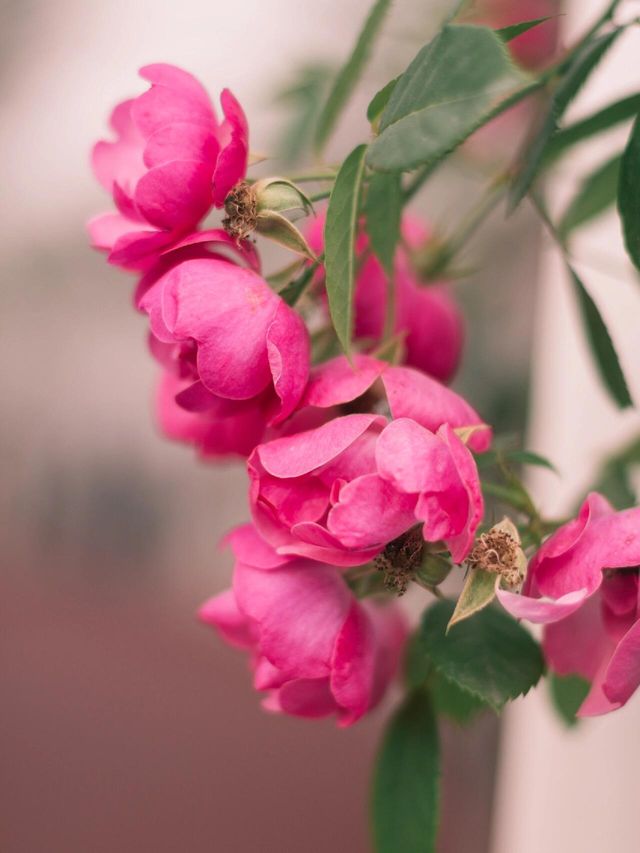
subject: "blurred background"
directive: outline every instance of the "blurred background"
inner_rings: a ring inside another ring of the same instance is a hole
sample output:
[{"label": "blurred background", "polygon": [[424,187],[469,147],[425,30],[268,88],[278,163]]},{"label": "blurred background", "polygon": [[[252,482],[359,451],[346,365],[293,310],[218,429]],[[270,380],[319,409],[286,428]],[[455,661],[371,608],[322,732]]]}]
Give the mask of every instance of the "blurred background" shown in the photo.
[{"label": "blurred background", "polygon": [[[272,157],[266,171],[276,171],[295,133],[305,131],[305,104],[312,110],[329,75],[349,52],[369,0],[317,0],[312,5],[276,0],[229,4],[214,0],[110,0],[0,0],[3,92],[0,156],[3,292],[0,344],[0,390],[4,404],[0,429],[2,564],[2,643],[0,651],[0,849],[5,853],[216,851],[220,853],[365,853],[369,848],[367,821],[368,778],[386,706],[352,729],[270,716],[261,711],[242,658],[195,622],[194,612],[202,600],[228,585],[230,557],[216,548],[221,534],[247,516],[243,465],[214,466],[197,463],[190,451],[160,439],[150,409],[156,370],[146,351],[145,324],[131,309],[132,281],[89,249],[83,222],[110,205],[89,173],[88,155],[92,142],[105,134],[108,111],[118,100],[142,90],[136,69],[147,62],[171,61],[197,74],[213,95],[230,86],[250,118],[252,149]],[[572,308],[559,327],[559,314],[536,297],[541,265],[549,272],[542,236],[532,214],[526,208],[505,225],[498,213],[470,248],[470,262],[482,270],[456,287],[470,321],[466,357],[457,385],[489,420],[522,437],[527,423],[534,316],[557,323],[536,352],[533,401],[542,404],[552,389],[554,340],[566,343]],[[498,721],[484,716],[470,730],[445,730],[444,821],[439,843],[442,853],[522,852],[501,815],[522,814],[510,791],[532,803],[524,769],[516,780],[511,767],[525,768],[520,730],[500,755]],[[331,156],[342,156],[355,138],[366,138],[365,107],[374,91],[402,70],[441,20],[446,3],[398,0],[355,100],[339,129]],[[415,206],[437,223],[455,223],[490,167],[500,135],[512,145],[518,122],[493,137],[481,138],[436,177]],[[539,419],[532,427],[538,450],[565,452],[571,432]],[[591,437],[601,454],[639,426],[611,420],[593,425]],[[571,475],[561,488],[544,480],[535,486],[551,503],[574,500]],[[570,10],[580,30],[601,4],[590,1]],[[580,374],[582,399],[589,399],[595,378]],[[597,851],[604,848],[547,845],[533,849]],[[566,389],[558,388],[556,404],[566,423]],[[626,90],[638,85],[620,67],[617,78]],[[623,343],[623,360],[635,359],[634,343]],[[616,851],[636,850],[621,838]],[[498,3],[503,16],[514,4]]]}]

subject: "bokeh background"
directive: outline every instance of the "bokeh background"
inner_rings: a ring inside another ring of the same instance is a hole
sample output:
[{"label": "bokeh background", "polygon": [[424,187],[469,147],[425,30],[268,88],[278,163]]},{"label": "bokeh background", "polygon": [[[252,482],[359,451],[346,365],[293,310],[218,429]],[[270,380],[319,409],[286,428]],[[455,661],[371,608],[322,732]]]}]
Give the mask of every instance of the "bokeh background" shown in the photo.
[{"label": "bokeh background", "polygon": [[[88,248],[83,222],[109,204],[90,175],[87,155],[93,141],[105,133],[107,112],[117,100],[141,90],[136,68],[151,61],[171,61],[193,71],[214,94],[229,85],[250,117],[252,148],[277,160],[295,123],[290,100],[276,95],[335,66],[347,55],[368,6],[367,0],[246,0],[241,5],[212,0],[0,0],[3,96],[0,148],[3,305],[0,333],[0,465],[1,560],[0,849],[5,853],[163,853],[171,851],[230,853],[365,853],[369,848],[367,821],[368,776],[388,705],[352,729],[275,717],[262,713],[242,659],[194,621],[198,603],[228,584],[231,560],[216,547],[222,532],[247,517],[243,466],[198,465],[190,451],[161,440],[150,412],[156,370],[146,351],[144,321],[130,309],[132,282]],[[519,436],[527,426],[534,319],[543,309],[537,285],[546,262],[541,232],[526,208],[505,225],[498,213],[470,247],[469,259],[480,271],[456,287],[470,319],[466,359],[457,384],[487,417]],[[522,813],[510,795],[513,763],[522,765],[522,738],[508,734],[509,754],[500,753],[501,777],[496,781],[500,734],[496,720],[484,716],[469,731],[445,729],[444,821],[439,844],[443,853],[480,853],[494,849],[522,853],[494,808],[497,790],[502,814]],[[330,157],[344,154],[354,138],[366,138],[365,108],[371,94],[403,68],[440,21],[446,3],[398,0],[359,92],[339,129]],[[435,222],[454,223],[483,179],[496,145],[485,139],[437,176],[416,206]],[[552,384],[554,344],[550,333],[537,343],[534,402],[542,406]],[[559,427],[537,419],[533,428],[539,450],[551,448]],[[603,451],[619,437],[608,421],[595,427]],[[538,493],[569,502],[572,483],[559,495],[543,480]],[[586,5],[573,4],[577,30],[586,22]],[[604,849],[546,845],[546,851]],[[589,374],[581,386],[585,397],[595,379]],[[419,596],[407,604],[417,611],[425,601]],[[522,802],[532,800],[521,778]],[[635,851],[621,839],[616,851]],[[566,344],[566,326],[555,333]],[[638,423],[621,426],[630,435]]]}]

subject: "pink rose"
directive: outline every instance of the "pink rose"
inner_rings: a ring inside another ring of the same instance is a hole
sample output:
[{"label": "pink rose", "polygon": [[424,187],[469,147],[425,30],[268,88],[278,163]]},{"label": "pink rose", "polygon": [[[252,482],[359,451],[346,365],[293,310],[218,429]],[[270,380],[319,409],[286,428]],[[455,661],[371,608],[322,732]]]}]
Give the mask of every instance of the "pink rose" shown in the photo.
[{"label": "pink rose", "polygon": [[[461,314],[447,284],[442,282],[420,283],[411,267],[406,250],[400,246],[396,254],[395,267],[396,308],[395,332],[405,332],[405,362],[442,381],[450,380],[458,367],[463,343],[463,324]],[[369,255],[364,261],[357,277],[354,309],[355,315],[354,338],[370,340],[375,345],[382,339],[387,309],[387,278],[381,265],[373,255]],[[403,222],[403,238],[409,246],[417,247],[428,239],[428,230],[414,219],[406,216]],[[323,233],[326,214],[322,213],[311,223],[307,234],[310,246],[317,255],[323,251]],[[368,240],[364,232],[358,240],[357,253],[362,258],[368,249]]]},{"label": "pink rose", "polygon": [[216,257],[202,257],[182,261],[158,276],[147,276],[141,281],[136,298],[138,307],[149,315],[151,331],[150,343],[153,354],[173,377],[163,380],[159,401],[159,419],[166,432],[196,445],[207,455],[249,452],[261,438],[266,424],[279,424],[289,416],[298,404],[304,391],[309,371],[309,346],[308,333],[299,315],[279,298],[258,274]]},{"label": "pink rose", "polygon": [[282,554],[295,554],[343,566],[363,564],[384,550],[387,544],[420,523],[426,542],[444,542],[457,563],[467,556],[483,513],[483,501],[474,458],[454,429],[473,427],[467,438],[478,449],[486,449],[492,434],[468,404],[454,392],[410,368],[390,367],[365,356],[358,356],[352,369],[343,356],[315,369],[302,404],[309,406],[332,407],[356,400],[379,378],[384,386],[392,421],[379,414],[352,414],[334,418],[316,428],[275,439],[256,448],[247,462],[251,481],[250,501],[255,522],[261,534]]},{"label": "pink rose", "polygon": [[577,518],[560,527],[542,546],[531,561],[522,595],[499,590],[499,599],[508,611],[518,618],[545,624],[543,647],[550,667],[560,674],[577,673],[592,682],[592,687],[579,712],[583,716],[602,714],[623,706],[640,684],[640,610],[638,596],[638,567],[640,563],[640,507],[616,513],[602,495],[592,492],[584,503]]},{"label": "pink rose", "polygon": [[268,693],[263,705],[270,710],[310,718],[336,715],[340,726],[351,725],[378,704],[397,669],[407,630],[401,611],[395,604],[356,600],[337,568],[304,559],[281,557],[262,540],[251,525],[247,525],[232,532],[228,538],[236,558],[232,588],[206,602],[200,610],[201,621],[215,628],[228,643],[250,652],[255,688]]},{"label": "pink rose", "polygon": [[225,119],[219,123],[207,92],[193,76],[173,65],[153,64],[140,69],[140,75],[151,83],[151,88],[140,96],[120,103],[111,114],[111,125],[117,140],[97,142],[92,153],[92,166],[97,179],[113,196],[117,211],[96,217],[88,225],[94,246],[108,252],[110,263],[133,269],[147,269],[161,252],[174,245],[196,228],[213,205],[220,207],[229,191],[246,173],[248,153],[248,128],[244,113],[232,94],[225,88],[220,98]]}]

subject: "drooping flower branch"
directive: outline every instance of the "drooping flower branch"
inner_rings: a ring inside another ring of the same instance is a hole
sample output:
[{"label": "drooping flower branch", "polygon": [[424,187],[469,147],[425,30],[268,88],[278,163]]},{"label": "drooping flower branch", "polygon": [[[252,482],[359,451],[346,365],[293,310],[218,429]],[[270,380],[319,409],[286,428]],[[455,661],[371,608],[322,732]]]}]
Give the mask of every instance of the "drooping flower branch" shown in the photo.
[{"label": "drooping flower branch", "polygon": [[[118,105],[110,118],[115,139],[95,144],[92,167],[116,207],[88,224],[92,242],[114,264],[138,274],[134,304],[149,320],[149,348],[160,369],[156,418],[167,437],[192,445],[203,459],[241,458],[246,463],[252,524],[238,527],[226,538],[235,558],[232,588],[204,604],[199,616],[231,644],[245,650],[267,710],[307,717],[333,716],[348,726],[377,706],[405,660],[406,698],[390,725],[375,774],[374,836],[380,853],[433,850],[436,822],[437,735],[434,712],[465,719],[485,707],[496,711],[537,684],[547,664],[554,677],[578,676],[580,699],[562,710],[570,717],[603,713],[624,705],[640,684],[639,509],[616,512],[601,494],[591,494],[574,520],[544,519],[520,477],[520,465],[550,465],[531,452],[509,449],[471,404],[444,384],[452,380],[463,355],[464,321],[451,286],[470,235],[482,227],[490,210],[507,199],[510,210],[530,196],[565,253],[573,230],[612,202],[618,185],[603,190],[603,176],[587,181],[557,229],[535,183],[571,145],[637,114],[640,94],[609,106],[581,123],[557,128],[572,98],[626,26],[612,23],[623,3],[613,1],[579,42],[558,54],[553,0],[530,0],[513,19],[513,4],[481,3],[474,24],[465,23],[465,3],[457,4],[445,24],[399,76],[374,96],[367,112],[373,135],[336,166],[257,179],[250,170],[248,121],[232,93],[222,91],[220,120],[205,90],[188,72],[160,63],[140,70],[150,89]],[[449,154],[478,132],[500,134],[500,115],[526,121],[537,111],[524,145],[491,179],[485,192],[449,232],[422,222],[405,208]],[[376,0],[352,55],[333,82],[313,135],[320,155],[361,71],[390,3]],[[622,407],[632,403],[609,333],[583,282],[571,271],[592,351],[606,388]],[[626,150],[620,156],[618,202],[630,258],[638,265],[640,253],[640,122],[636,121]],[[417,586],[429,605],[413,635],[396,597]],[[259,241],[273,239],[285,255],[281,271],[263,277]],[[424,794],[423,809],[400,820],[408,790]],[[515,619],[545,623],[542,649]],[[423,759],[399,765],[397,756],[412,753]],[[529,100],[545,90],[549,106]],[[493,525],[498,507],[510,516]],[[312,181],[321,186],[317,193],[302,191]],[[458,578],[456,602],[446,598]],[[526,102],[527,115],[511,111]],[[327,209],[312,206],[328,196]]]}]

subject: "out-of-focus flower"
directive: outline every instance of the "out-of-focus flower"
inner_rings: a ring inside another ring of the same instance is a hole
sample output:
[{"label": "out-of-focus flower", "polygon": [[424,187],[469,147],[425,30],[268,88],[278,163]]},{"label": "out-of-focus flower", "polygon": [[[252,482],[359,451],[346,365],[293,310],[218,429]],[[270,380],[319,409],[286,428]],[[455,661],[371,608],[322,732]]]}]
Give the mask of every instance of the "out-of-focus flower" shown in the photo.
[{"label": "out-of-focus flower", "polygon": [[310,718],[336,715],[340,726],[353,724],[379,702],[396,671],[407,631],[402,613],[396,604],[356,600],[337,568],[304,559],[282,557],[261,540],[252,526],[236,528],[228,537],[236,559],[231,589],[207,601],[200,610],[201,621],[215,628],[228,643],[250,652],[255,688],[268,693],[263,705],[269,710]]},{"label": "out-of-focus flower", "polygon": [[314,373],[304,403],[327,408],[357,399],[379,376],[384,386],[393,420],[373,413],[339,416],[318,427],[258,445],[248,461],[251,484],[250,499],[256,527],[280,553],[301,555],[339,565],[360,565],[383,551],[385,546],[421,523],[426,542],[444,542],[455,562],[461,562],[469,552],[484,509],[477,469],[471,453],[454,429],[459,428],[485,450],[492,433],[463,399],[433,380],[409,368],[392,368],[361,355],[352,369],[343,357],[325,364]]},{"label": "out-of-focus flower", "polygon": [[207,92],[192,75],[172,65],[155,64],[142,67],[140,75],[151,83],[151,88],[140,96],[120,103],[113,111],[110,122],[117,140],[97,142],[92,153],[92,166],[97,179],[111,194],[118,211],[97,216],[88,225],[94,246],[108,252],[109,262],[131,269],[149,269],[161,252],[174,245],[196,228],[213,205],[221,207],[228,192],[246,173],[248,154],[248,127],[243,111],[229,90],[223,90],[220,98],[225,120],[219,123]]},{"label": "out-of-focus flower", "polygon": [[[404,333],[405,362],[442,381],[450,380],[459,365],[464,336],[462,317],[447,282],[420,282],[411,266],[408,249],[418,247],[429,238],[429,230],[414,218],[405,216],[402,225],[403,243],[396,252],[394,273],[395,289],[395,314],[394,333]],[[387,311],[387,277],[380,263],[370,252],[368,239],[363,231],[357,241],[357,255],[363,261],[357,277],[354,306],[355,319],[354,338],[368,340],[373,348],[382,339]],[[307,233],[309,244],[317,256],[323,251],[323,236],[326,213],[322,212],[309,226]]]},{"label": "out-of-focus flower", "polygon": [[527,21],[549,17],[547,21],[526,31],[508,43],[508,47],[515,60],[525,68],[535,70],[545,66],[553,57],[557,50],[560,20],[561,0],[478,0],[473,6],[473,17],[475,22],[485,24],[496,29]]},{"label": "out-of-focus flower", "polygon": [[299,403],[306,385],[309,369],[309,338],[302,319],[273,292],[262,278],[254,272],[218,258],[208,257],[183,260],[162,274],[143,278],[136,297],[138,307],[149,315],[151,351],[172,376],[163,380],[159,400],[159,420],[166,433],[194,444],[206,455],[246,454],[261,437],[267,424],[279,424],[288,417]]},{"label": "out-of-focus flower", "polygon": [[592,492],[584,503],[577,518],[560,527],[542,546],[531,561],[522,596],[500,589],[497,594],[504,607],[516,617],[545,624],[543,645],[549,666],[560,674],[578,674],[592,682],[592,687],[579,712],[583,716],[602,714],[623,706],[640,684],[640,617],[638,571],[640,564],[640,508],[616,512],[601,495]]}]

